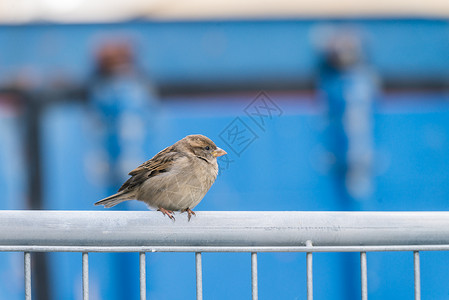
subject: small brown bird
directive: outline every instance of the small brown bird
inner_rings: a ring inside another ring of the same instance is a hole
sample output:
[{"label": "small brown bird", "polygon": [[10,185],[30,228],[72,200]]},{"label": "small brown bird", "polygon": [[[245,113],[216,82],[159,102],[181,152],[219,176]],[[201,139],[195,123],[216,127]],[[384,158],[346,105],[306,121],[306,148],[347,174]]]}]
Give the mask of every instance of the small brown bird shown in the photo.
[{"label": "small brown bird", "polygon": [[189,135],[161,151],[152,158],[129,173],[132,177],[127,180],[116,193],[95,203],[95,205],[103,205],[108,208],[128,200],[139,200],[144,202],[151,208],[157,209],[174,221],[173,211],[188,212],[188,220],[195,214],[192,210],[202,199],[215,181],[218,173],[217,157],[227,154],[225,151],[216,146],[212,140],[202,135]]}]

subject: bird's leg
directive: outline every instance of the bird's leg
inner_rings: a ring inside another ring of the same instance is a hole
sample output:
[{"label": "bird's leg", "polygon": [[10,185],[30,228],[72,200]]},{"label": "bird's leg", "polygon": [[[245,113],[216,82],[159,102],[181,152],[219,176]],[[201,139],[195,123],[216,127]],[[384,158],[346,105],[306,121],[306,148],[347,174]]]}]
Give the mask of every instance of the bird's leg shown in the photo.
[{"label": "bird's leg", "polygon": [[183,212],[187,212],[188,214],[188,221],[190,221],[192,215],[196,216],[196,213],[189,208],[181,210],[181,214]]},{"label": "bird's leg", "polygon": [[162,212],[164,214],[162,215],[167,215],[168,217],[174,221],[175,221],[175,217],[173,215],[173,211],[165,209],[161,207],[159,207],[158,211]]}]

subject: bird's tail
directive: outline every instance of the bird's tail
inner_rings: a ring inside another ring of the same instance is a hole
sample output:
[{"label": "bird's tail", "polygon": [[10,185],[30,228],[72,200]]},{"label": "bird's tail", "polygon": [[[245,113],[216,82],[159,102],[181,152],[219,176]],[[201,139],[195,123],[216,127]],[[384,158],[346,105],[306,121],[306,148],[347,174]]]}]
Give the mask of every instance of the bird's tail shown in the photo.
[{"label": "bird's tail", "polygon": [[122,191],[98,201],[93,205],[104,205],[104,207],[109,208],[114,206],[120,203],[128,200],[135,199],[133,196],[128,193]]}]

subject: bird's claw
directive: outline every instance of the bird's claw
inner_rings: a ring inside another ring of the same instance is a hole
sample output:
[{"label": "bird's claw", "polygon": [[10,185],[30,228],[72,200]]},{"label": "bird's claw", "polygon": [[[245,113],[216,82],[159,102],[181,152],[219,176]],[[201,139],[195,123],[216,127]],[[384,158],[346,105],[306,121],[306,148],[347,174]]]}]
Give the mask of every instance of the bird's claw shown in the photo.
[{"label": "bird's claw", "polygon": [[157,210],[163,213],[163,215],[167,215],[171,220],[175,221],[175,217],[173,215],[173,211],[162,208],[160,208]]},{"label": "bird's claw", "polygon": [[196,216],[196,213],[189,208],[183,210],[180,212],[187,212],[188,216],[188,221],[190,221],[192,215]]}]

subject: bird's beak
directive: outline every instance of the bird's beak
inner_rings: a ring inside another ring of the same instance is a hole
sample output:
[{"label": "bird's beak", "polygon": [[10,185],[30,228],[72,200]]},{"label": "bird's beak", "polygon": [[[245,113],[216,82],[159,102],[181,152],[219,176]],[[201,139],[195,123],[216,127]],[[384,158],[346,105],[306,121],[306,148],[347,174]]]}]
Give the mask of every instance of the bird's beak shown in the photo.
[{"label": "bird's beak", "polygon": [[227,152],[222,149],[218,147],[217,148],[217,149],[212,152],[213,156],[215,157],[219,157],[227,154]]}]

